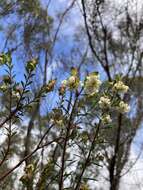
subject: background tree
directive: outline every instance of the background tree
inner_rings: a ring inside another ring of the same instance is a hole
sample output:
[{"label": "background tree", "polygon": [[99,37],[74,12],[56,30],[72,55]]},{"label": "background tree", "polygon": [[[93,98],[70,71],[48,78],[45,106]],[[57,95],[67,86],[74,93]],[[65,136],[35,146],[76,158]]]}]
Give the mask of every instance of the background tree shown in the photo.
[{"label": "background tree", "polygon": [[[137,1],[133,4],[129,1],[125,2],[121,5],[122,11],[116,7],[116,3],[104,1],[87,1],[81,0],[82,5],[84,21],[90,47],[93,54],[97,61],[103,69],[104,70],[109,81],[117,74],[122,74],[127,82],[131,90],[125,97],[128,101],[136,101],[136,111],[135,115],[128,120],[120,116],[118,117],[121,119],[115,119],[114,127],[105,132],[105,136],[106,140],[113,149],[112,155],[110,148],[108,153],[105,147],[105,156],[106,160],[105,163],[109,172],[109,178],[111,189],[119,189],[120,176],[122,176],[122,171],[128,159],[129,154],[132,141],[133,140],[137,130],[141,126],[142,118],[142,103],[141,99],[142,95],[142,89],[141,85],[136,92],[132,85],[137,79],[142,80],[142,49],[141,45],[142,31],[142,16],[137,6]],[[131,11],[132,6],[136,6],[135,11]],[[130,98],[131,93],[134,92],[134,97]],[[112,11],[112,15],[109,15],[109,11]],[[111,135],[107,135],[108,132]],[[136,96],[135,94],[139,94]]]}]

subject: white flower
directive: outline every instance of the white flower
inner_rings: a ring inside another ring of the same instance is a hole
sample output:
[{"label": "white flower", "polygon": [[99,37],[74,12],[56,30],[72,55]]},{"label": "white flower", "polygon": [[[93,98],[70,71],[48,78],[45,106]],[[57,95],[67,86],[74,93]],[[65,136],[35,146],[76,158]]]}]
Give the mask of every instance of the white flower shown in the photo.
[{"label": "white flower", "polygon": [[7,90],[7,87],[4,83],[1,87],[0,85],[0,91],[4,91],[3,92]]},{"label": "white flower", "polygon": [[68,85],[70,86],[75,84],[76,82],[76,77],[74,76],[70,76],[68,80]]},{"label": "white flower", "polygon": [[58,126],[62,126],[63,124],[63,120],[61,119],[57,120],[56,119],[56,123]]},{"label": "white flower", "polygon": [[56,125],[56,127],[62,127],[64,123],[63,124],[63,119],[52,119],[50,120],[52,124]]},{"label": "white flower", "polygon": [[111,104],[110,98],[106,97],[108,96],[104,96],[100,98],[99,103],[100,108],[109,108]]},{"label": "white flower", "polygon": [[121,81],[118,81],[118,82],[114,84],[113,89],[113,91],[121,93],[126,93],[128,90],[130,88]]},{"label": "white flower", "polygon": [[130,106],[126,103],[124,101],[120,101],[119,106],[117,108],[119,112],[124,113],[129,112],[130,108]]},{"label": "white flower", "polygon": [[101,85],[101,81],[99,79],[99,75],[92,73],[90,75],[86,77],[85,84],[85,90],[88,94],[93,95],[98,92],[100,85]]},{"label": "white flower", "polygon": [[104,124],[108,124],[108,123],[112,122],[112,120],[109,114],[107,114],[103,116],[102,119],[101,119]]},{"label": "white flower", "polygon": [[16,98],[20,98],[20,96],[19,92],[13,92],[13,96]]},{"label": "white flower", "polygon": [[67,81],[67,86],[71,89],[77,88],[79,84],[79,80],[77,76],[70,76],[68,80]]}]

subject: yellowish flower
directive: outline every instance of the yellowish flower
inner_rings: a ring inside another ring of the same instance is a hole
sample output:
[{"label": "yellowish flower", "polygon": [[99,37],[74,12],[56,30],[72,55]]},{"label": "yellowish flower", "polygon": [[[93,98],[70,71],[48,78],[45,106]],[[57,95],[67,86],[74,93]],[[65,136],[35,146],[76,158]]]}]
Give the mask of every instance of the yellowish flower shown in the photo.
[{"label": "yellowish flower", "polygon": [[60,120],[56,120],[56,124],[59,126],[63,126],[63,120],[61,118]]},{"label": "yellowish flower", "polygon": [[14,91],[13,93],[13,97],[18,98],[20,98],[20,96],[19,92]]},{"label": "yellowish flower", "polygon": [[106,96],[102,96],[99,101],[99,104],[100,108],[104,108],[102,109],[106,108],[108,108],[112,105],[111,104],[110,98],[109,98]]},{"label": "yellowish flower", "polygon": [[118,81],[118,82],[114,84],[113,89],[113,91],[121,93],[126,93],[128,90],[130,88],[121,81]]},{"label": "yellowish flower", "polygon": [[104,124],[108,124],[108,123],[112,122],[112,120],[109,114],[107,114],[103,116],[102,119],[101,119]]},{"label": "yellowish flower", "polygon": [[117,108],[119,112],[124,113],[129,112],[130,108],[130,106],[126,103],[124,101],[120,101],[119,106]]},{"label": "yellowish flower", "polygon": [[55,125],[57,127],[63,127],[64,125],[63,119],[61,118],[57,119],[51,119],[51,123]]},{"label": "yellowish flower", "polygon": [[28,60],[26,67],[26,68],[28,71],[32,71],[35,70],[37,63],[37,59],[33,59],[29,61]]},{"label": "yellowish flower", "polygon": [[7,87],[4,83],[1,87],[0,85],[0,91],[4,92],[5,91],[7,90]]},{"label": "yellowish flower", "polygon": [[74,89],[78,88],[79,84],[79,78],[76,76],[70,76],[67,81],[67,85],[69,88],[70,89]]},{"label": "yellowish flower", "polygon": [[101,84],[101,81],[99,79],[99,75],[94,73],[92,73],[88,75],[85,80],[85,89],[86,93],[91,94],[89,95],[93,95],[99,91],[99,88]]},{"label": "yellowish flower", "polygon": [[70,76],[68,80],[68,85],[71,86],[75,84],[76,82],[76,77],[74,76]]}]

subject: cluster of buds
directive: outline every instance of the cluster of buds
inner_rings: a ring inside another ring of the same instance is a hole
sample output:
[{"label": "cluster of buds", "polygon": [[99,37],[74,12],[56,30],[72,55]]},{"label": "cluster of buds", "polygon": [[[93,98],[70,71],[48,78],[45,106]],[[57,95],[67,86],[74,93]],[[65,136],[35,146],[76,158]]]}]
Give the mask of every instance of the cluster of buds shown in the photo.
[{"label": "cluster of buds", "polygon": [[56,125],[58,127],[63,127],[64,126],[64,122],[65,118],[61,109],[53,109],[53,112],[51,118],[51,123]]},{"label": "cluster of buds", "polygon": [[71,90],[77,89],[79,85],[79,81],[80,83],[78,75],[78,70],[76,68],[72,67],[71,70],[71,76],[67,79],[66,86]]},{"label": "cluster of buds", "polygon": [[64,124],[63,119],[51,119],[51,123],[54,124],[55,124],[56,127],[63,127]]},{"label": "cluster of buds", "polygon": [[33,164],[30,164],[24,169],[25,173],[20,179],[20,180],[23,184],[27,186],[30,182],[31,178],[32,180],[33,174],[33,173],[35,169]]},{"label": "cluster of buds", "polygon": [[10,64],[12,59],[11,57],[11,53],[9,52],[5,53],[1,53],[0,56],[0,65],[7,64],[5,63]]},{"label": "cluster of buds", "polygon": [[77,69],[76,68],[72,68],[71,71],[71,76],[67,79],[62,81],[61,85],[59,89],[59,95],[64,95],[67,88],[70,90],[74,90],[78,88],[79,86],[80,81],[78,75]]},{"label": "cluster of buds", "polygon": [[10,76],[6,75],[4,75],[3,78],[3,82],[7,85],[11,83],[12,82]]},{"label": "cluster of buds", "polygon": [[84,83],[81,81],[79,79],[76,68],[72,69],[71,76],[67,79],[62,81],[61,86],[59,90],[59,94],[62,95],[65,93],[66,89],[67,88],[71,90],[75,90],[76,89],[80,86],[84,87],[84,89],[86,93],[88,96],[92,96],[96,94],[94,93],[97,93],[101,84],[101,81],[99,79],[99,74],[98,74],[95,72],[91,73],[85,78]]},{"label": "cluster of buds", "polygon": [[64,95],[66,90],[67,84],[67,80],[63,80],[61,85],[59,89],[59,95]]},{"label": "cluster of buds", "polygon": [[[121,100],[119,98],[119,101],[117,96],[117,101],[114,102],[114,99],[112,103],[111,99],[107,96],[102,96],[99,101],[99,107],[104,110],[111,108],[111,107],[121,113],[125,113],[129,112],[130,108],[130,106],[128,104]],[[129,88],[128,86],[123,83],[123,82],[119,80],[115,83],[111,82],[112,89],[111,87],[113,94],[116,93],[122,93],[122,94],[127,92]],[[102,116],[102,122],[105,124],[110,123],[112,121],[110,115],[108,114]]]},{"label": "cluster of buds", "polygon": [[101,119],[103,123],[103,124],[107,124],[112,122],[111,116],[108,114],[104,114],[106,115],[102,116],[102,119]]},{"label": "cluster of buds", "polygon": [[13,95],[12,93],[13,97],[18,98],[20,98],[20,96],[22,92],[22,87],[18,86],[16,86],[13,90]]},{"label": "cluster of buds", "polygon": [[53,91],[56,83],[56,79],[52,79],[54,80],[50,80],[46,86],[45,84],[44,91],[47,93]]},{"label": "cluster of buds", "polygon": [[8,87],[11,83],[12,81],[10,77],[11,76],[5,75],[2,77],[2,83],[0,87],[0,91],[5,92],[8,88]]},{"label": "cluster of buds", "polygon": [[33,60],[28,61],[26,66],[26,70],[29,72],[31,72],[35,70],[37,65],[37,59],[31,59]]}]

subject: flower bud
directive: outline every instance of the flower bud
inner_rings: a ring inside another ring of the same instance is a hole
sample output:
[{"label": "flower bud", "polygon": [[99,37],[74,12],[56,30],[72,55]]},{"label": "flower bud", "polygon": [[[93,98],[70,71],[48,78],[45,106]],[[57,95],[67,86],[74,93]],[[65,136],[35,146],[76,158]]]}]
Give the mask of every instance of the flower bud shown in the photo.
[{"label": "flower bud", "polygon": [[53,91],[56,81],[55,78],[54,80],[50,80],[49,82],[45,87],[45,92],[47,93]]},{"label": "flower bud", "polygon": [[67,87],[68,85],[69,89],[73,90],[71,89],[75,89],[78,88],[79,84],[79,78],[76,76],[70,76],[68,80],[67,81]]},{"label": "flower bud", "polygon": [[30,72],[34,71],[36,67],[37,63],[37,59],[33,59],[29,61],[28,61],[26,66],[26,70]]},{"label": "flower bud", "polygon": [[59,95],[61,96],[65,94],[66,88],[66,87],[62,85],[59,89]]},{"label": "flower bud", "polygon": [[4,75],[6,76],[3,76],[3,80],[5,84],[10,84],[11,83],[11,79],[8,75]]},{"label": "flower bud", "polygon": [[104,115],[101,119],[103,123],[103,124],[107,124],[111,122],[112,122],[112,120],[109,114],[105,114],[107,115]]}]

